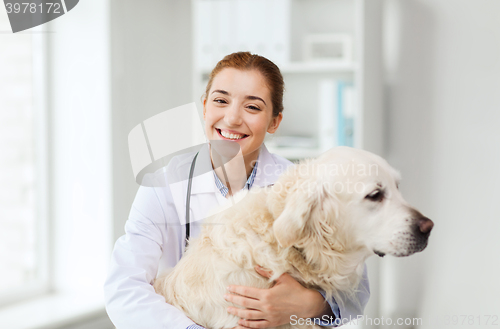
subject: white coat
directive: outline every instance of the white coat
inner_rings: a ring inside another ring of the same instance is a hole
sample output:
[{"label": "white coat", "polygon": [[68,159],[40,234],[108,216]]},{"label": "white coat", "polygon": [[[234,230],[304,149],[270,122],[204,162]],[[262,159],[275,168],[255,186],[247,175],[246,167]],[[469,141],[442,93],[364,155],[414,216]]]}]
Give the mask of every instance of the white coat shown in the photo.
[{"label": "white coat", "polygon": [[[187,180],[194,153],[174,157],[165,169],[157,171],[155,178],[162,180],[164,186],[150,187],[140,186],[132,206],[125,228],[126,233],[116,241],[112,255],[107,278],[104,285],[104,291],[106,310],[111,320],[118,329],[139,329],[143,328],[154,329],[185,329],[194,323],[182,311],[166,303],[163,297],[155,293],[152,284],[157,274],[176,265],[183,253],[185,242],[185,207],[187,187]],[[191,236],[196,237],[201,231],[204,216],[213,208],[228,202],[217,189],[212,171],[193,177],[191,196]],[[281,157],[270,153],[263,144],[260,152],[258,168],[253,185],[263,187],[274,183],[284,169],[293,163]],[[365,274],[355,301],[347,299],[343,303],[339,303],[341,318],[355,318],[362,313],[369,296],[369,289],[365,266]],[[197,169],[199,163],[211,164],[207,146],[200,151],[196,163]],[[178,181],[168,184],[169,179]]]}]

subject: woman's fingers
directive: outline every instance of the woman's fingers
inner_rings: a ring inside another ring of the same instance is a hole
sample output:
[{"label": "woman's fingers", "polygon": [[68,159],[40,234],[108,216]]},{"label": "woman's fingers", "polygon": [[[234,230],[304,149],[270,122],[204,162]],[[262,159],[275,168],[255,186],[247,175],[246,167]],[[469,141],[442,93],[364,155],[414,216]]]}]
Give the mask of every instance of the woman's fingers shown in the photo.
[{"label": "woman's fingers", "polygon": [[264,290],[268,290],[266,289],[262,289],[251,287],[241,286],[231,285],[227,287],[228,291],[242,296],[251,298],[256,299],[260,299]]},{"label": "woman's fingers", "polygon": [[258,309],[258,300],[242,296],[231,294],[225,294],[224,296],[225,300],[246,308],[251,309]]},{"label": "woman's fingers", "polygon": [[270,323],[266,320],[248,320],[242,319],[238,322],[240,326],[245,329],[252,328],[264,328],[275,327],[274,325],[270,325]]},{"label": "woman's fingers", "polygon": [[246,309],[242,309],[234,307],[228,307],[227,312],[243,319],[258,320],[262,318],[262,312],[258,311],[259,310]]}]

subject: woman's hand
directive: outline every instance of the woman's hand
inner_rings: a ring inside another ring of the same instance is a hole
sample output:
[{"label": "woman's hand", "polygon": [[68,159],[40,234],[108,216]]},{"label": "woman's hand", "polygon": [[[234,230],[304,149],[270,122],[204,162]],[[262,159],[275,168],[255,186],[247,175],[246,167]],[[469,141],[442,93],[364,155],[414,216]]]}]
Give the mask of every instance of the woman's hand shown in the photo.
[{"label": "woman's hand", "polygon": [[[315,290],[305,288],[291,276],[285,273],[278,278],[275,285],[271,288],[267,289],[263,289],[241,286],[229,286],[228,289],[232,294],[227,294],[223,297],[228,301],[246,308],[244,309],[233,307],[228,307],[228,312],[241,318],[238,323],[240,325],[232,329],[253,328],[267,328],[289,323],[292,315],[297,318],[301,318],[320,317],[324,314],[331,314],[330,308],[320,293]],[[265,277],[270,278],[273,273],[263,270],[260,266],[255,267],[256,272]]]}]

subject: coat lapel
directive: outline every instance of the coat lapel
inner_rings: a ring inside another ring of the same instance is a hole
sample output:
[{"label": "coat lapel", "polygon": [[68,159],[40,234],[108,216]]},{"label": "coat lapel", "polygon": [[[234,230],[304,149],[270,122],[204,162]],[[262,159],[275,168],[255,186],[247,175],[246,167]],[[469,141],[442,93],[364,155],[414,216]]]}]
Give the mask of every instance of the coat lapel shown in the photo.
[{"label": "coat lapel", "polygon": [[265,187],[274,184],[277,180],[283,171],[287,167],[279,163],[277,163],[273,157],[269,152],[264,144],[262,144],[261,149],[258,160],[258,164],[256,176],[253,185],[260,187]]}]

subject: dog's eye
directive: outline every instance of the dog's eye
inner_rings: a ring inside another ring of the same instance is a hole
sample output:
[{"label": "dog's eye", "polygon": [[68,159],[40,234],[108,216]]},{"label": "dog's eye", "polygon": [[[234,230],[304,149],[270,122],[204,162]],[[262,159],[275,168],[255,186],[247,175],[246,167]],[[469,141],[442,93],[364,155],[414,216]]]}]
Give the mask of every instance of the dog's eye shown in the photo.
[{"label": "dog's eye", "polygon": [[377,202],[382,200],[384,192],[378,189],[376,190],[375,190],[366,196],[365,199],[367,199],[371,201]]}]

